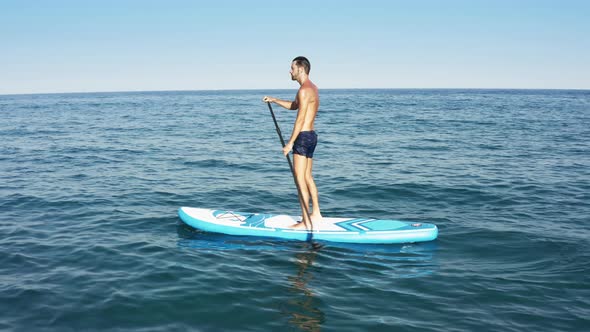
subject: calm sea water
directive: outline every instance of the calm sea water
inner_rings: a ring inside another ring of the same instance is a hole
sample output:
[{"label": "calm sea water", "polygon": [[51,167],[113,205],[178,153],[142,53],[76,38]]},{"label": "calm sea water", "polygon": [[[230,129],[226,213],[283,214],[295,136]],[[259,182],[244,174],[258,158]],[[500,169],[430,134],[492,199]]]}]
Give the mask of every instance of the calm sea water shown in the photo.
[{"label": "calm sea water", "polygon": [[[401,245],[343,245],[323,242],[319,248],[308,243],[207,234],[183,225],[175,213],[180,206],[298,214],[296,191],[267,107],[260,99],[267,93],[288,100],[296,91],[161,92],[31,95],[0,96],[0,330],[259,331],[577,331],[590,329],[590,91],[492,90],[324,90],[317,123],[319,142],[315,157],[315,175],[324,216],[395,218],[410,221],[431,222],[439,225],[439,239],[429,243]],[[284,134],[289,135],[296,113],[275,107]]]}]

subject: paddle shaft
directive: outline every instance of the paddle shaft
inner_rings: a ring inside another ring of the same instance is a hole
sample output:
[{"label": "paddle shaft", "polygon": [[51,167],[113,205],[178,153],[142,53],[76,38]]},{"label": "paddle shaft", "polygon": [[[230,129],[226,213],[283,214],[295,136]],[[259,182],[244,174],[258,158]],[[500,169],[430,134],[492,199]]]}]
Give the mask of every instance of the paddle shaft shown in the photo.
[{"label": "paddle shaft", "polygon": [[[302,191],[297,180],[295,171],[289,155],[287,153],[286,157],[296,186],[301,204],[304,208],[304,212],[306,215],[310,223],[310,231],[313,231],[313,224],[310,217],[308,207],[305,203],[303,199]],[[285,142],[281,131],[270,103],[271,102],[267,102],[268,107],[274,122],[276,130],[281,142],[283,148],[286,146]]]}]

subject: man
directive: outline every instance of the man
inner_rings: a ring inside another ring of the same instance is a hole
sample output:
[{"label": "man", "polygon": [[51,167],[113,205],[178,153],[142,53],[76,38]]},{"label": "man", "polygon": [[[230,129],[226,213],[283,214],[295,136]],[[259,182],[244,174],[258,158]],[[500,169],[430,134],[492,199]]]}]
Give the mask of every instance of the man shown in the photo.
[{"label": "man", "polygon": [[[319,96],[318,89],[309,78],[310,67],[310,63],[307,58],[300,56],[292,60],[290,73],[292,79],[301,84],[294,101],[287,101],[267,96],[263,98],[263,102],[275,103],[284,108],[298,111],[291,137],[283,149],[283,152],[285,156],[293,149],[294,170],[297,182],[301,190],[300,202],[302,210],[303,222],[296,224],[290,227],[297,229],[311,229],[311,221],[318,222],[322,220],[318,199],[318,193],[316,185],[312,176],[313,159],[313,155],[317,142],[317,135],[314,130],[314,124],[317,112],[319,108]],[[313,209],[309,216],[312,221],[308,220],[308,216],[306,212],[309,206],[309,199],[311,195]]]}]

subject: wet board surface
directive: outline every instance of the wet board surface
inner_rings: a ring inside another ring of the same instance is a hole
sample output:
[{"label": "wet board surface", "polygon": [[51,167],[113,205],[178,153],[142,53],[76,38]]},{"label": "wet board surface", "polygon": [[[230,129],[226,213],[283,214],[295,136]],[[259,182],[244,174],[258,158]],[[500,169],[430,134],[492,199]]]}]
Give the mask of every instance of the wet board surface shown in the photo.
[{"label": "wet board surface", "polygon": [[232,235],[272,237],[305,241],[310,239],[322,241],[357,243],[405,243],[431,241],[438,237],[438,229],[436,225],[427,223],[415,223],[386,219],[358,218],[330,218],[324,217],[322,221],[313,223],[313,231],[292,229],[288,227],[300,221],[301,217],[278,214],[250,213],[233,211],[186,207],[181,207],[178,212],[180,218],[188,225],[194,228],[209,232],[220,233]]}]

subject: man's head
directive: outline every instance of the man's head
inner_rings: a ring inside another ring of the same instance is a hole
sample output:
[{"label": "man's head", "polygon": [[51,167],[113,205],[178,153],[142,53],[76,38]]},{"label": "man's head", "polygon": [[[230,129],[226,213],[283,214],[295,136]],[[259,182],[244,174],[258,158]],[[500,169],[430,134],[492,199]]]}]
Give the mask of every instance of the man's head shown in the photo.
[{"label": "man's head", "polygon": [[292,80],[297,80],[298,78],[301,74],[303,71],[306,75],[310,75],[309,74],[311,67],[310,63],[308,59],[302,56],[297,56],[299,57],[294,58],[291,65],[291,71],[290,71],[292,78]]}]

